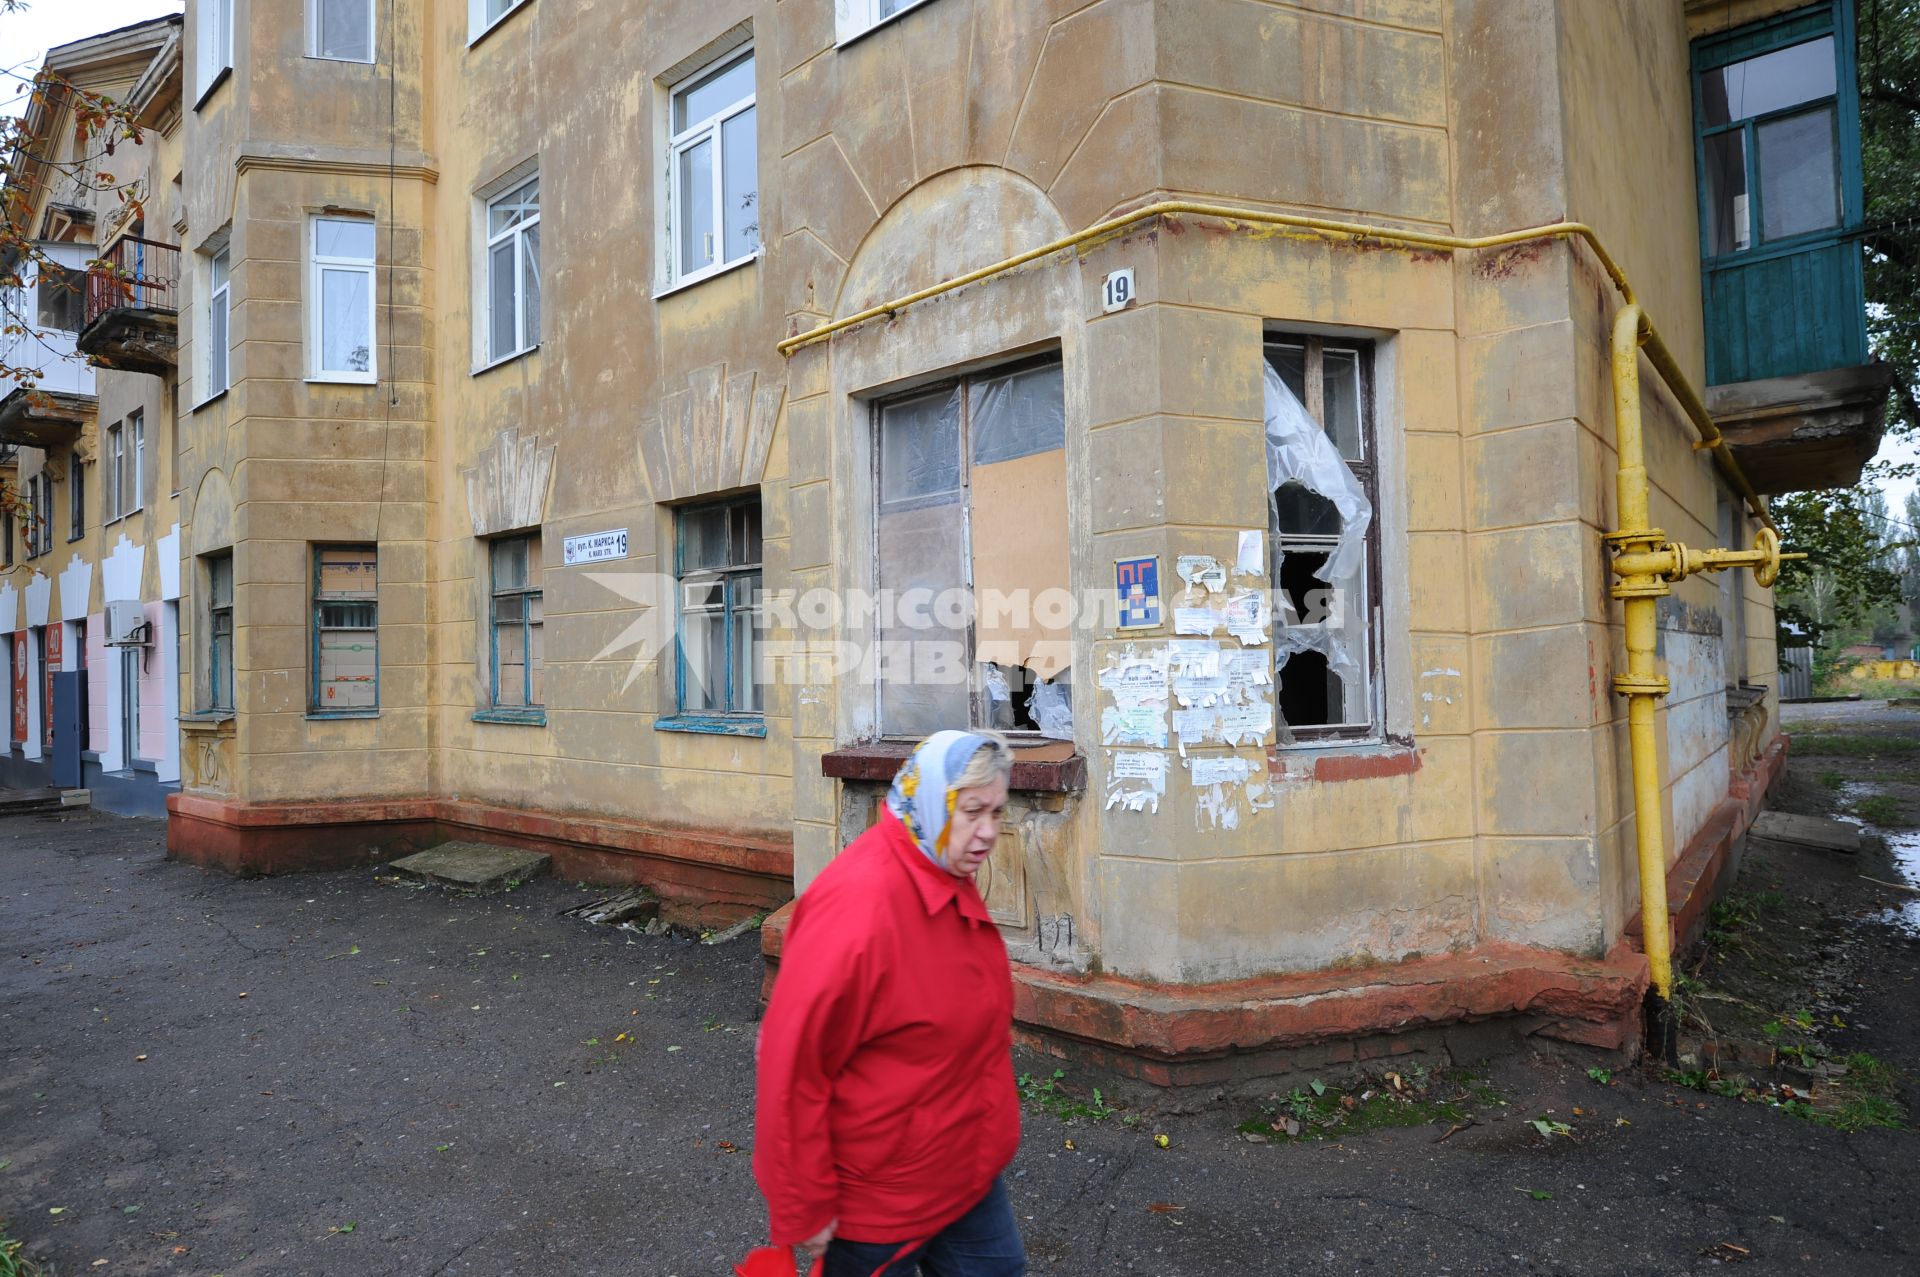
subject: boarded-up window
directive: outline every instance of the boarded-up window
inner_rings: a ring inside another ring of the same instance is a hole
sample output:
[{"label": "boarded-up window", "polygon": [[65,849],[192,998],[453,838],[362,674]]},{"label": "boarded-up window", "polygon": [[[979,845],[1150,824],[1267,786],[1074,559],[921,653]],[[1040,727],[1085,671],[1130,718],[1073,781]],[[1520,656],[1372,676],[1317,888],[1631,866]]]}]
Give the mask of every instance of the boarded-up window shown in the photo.
[{"label": "boarded-up window", "polygon": [[335,546],[317,548],[315,556],[312,711],[318,714],[371,711],[378,707],[377,580],[377,552],[373,546]]},{"label": "boarded-up window", "polygon": [[1071,659],[1063,377],[1057,358],[946,382],[885,403],[878,408],[878,583],[881,593],[880,705],[883,730],[889,735],[922,736],[944,728],[975,726],[1071,737],[1068,685]]},{"label": "boarded-up window", "polygon": [[503,537],[490,542],[493,705],[499,708],[538,708],[544,704],[543,673],[543,604],[539,540],[537,535]]}]

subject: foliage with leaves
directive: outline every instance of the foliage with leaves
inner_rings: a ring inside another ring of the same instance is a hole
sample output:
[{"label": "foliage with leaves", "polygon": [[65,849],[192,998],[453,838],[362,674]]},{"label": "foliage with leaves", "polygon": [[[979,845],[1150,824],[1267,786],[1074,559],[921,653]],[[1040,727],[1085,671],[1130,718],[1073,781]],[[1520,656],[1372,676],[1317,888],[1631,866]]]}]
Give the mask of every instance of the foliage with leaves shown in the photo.
[{"label": "foliage with leaves", "polygon": [[1829,640],[1867,629],[1877,612],[1897,604],[1901,598],[1900,556],[1914,549],[1915,537],[1888,522],[1884,498],[1874,488],[1860,487],[1788,494],[1774,499],[1772,509],[1786,545],[1809,554],[1808,559],[1783,563],[1776,591],[1780,646],[1812,644],[1818,650],[1829,646]]},{"label": "foliage with leaves", "polygon": [[1886,420],[1890,432],[1906,438],[1920,433],[1920,0],[1858,0],[1858,31],[1863,171],[1868,232],[1865,281],[1871,339],[1876,354],[1896,371],[1895,385]]}]

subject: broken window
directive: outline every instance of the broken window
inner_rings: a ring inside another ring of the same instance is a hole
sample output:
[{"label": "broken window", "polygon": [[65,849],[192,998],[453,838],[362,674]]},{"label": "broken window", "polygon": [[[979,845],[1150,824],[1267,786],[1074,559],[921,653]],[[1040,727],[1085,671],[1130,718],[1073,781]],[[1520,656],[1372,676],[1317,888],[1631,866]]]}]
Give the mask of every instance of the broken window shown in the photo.
[{"label": "broken window", "polygon": [[377,709],[377,556],[374,546],[319,547],[315,555],[314,635],[314,672],[311,707],[316,714],[367,712]]},{"label": "broken window", "polygon": [[677,554],[680,608],[679,665],[679,709],[684,714],[761,716],[763,709],[757,654],[762,625],[760,604],[762,544],[761,509],[758,496],[687,508],[676,511]]},{"label": "broken window", "polygon": [[1277,697],[1282,724],[1297,738],[1367,736],[1377,728],[1376,685],[1378,538],[1374,521],[1376,461],[1372,419],[1371,348],[1367,344],[1309,336],[1278,336],[1266,341],[1265,404]]},{"label": "broken window", "polygon": [[1050,358],[919,389],[878,407],[878,558],[881,724],[886,735],[920,737],[945,728],[973,726],[1071,739],[1069,564],[1063,378],[1059,360]]},{"label": "broken window", "polygon": [[539,537],[534,534],[498,538],[489,543],[491,577],[490,606],[492,641],[492,698],[495,709],[537,709],[543,706],[543,595]]}]

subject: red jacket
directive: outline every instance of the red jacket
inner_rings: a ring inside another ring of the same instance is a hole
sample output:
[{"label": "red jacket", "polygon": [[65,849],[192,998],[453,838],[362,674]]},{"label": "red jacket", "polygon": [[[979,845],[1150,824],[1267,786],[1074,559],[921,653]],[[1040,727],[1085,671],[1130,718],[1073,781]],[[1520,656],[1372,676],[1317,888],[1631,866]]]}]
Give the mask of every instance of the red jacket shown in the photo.
[{"label": "red jacket", "polygon": [[1011,1060],[1011,976],[1005,946],[972,882],[946,873],[927,859],[890,811],[840,855],[799,896],[759,1040],[755,1176],[769,1204],[772,1241],[796,1245],[838,1219],[837,1235],[854,1242],[903,1242],[930,1237],[976,1204],[1018,1150],[1019,1116]]}]

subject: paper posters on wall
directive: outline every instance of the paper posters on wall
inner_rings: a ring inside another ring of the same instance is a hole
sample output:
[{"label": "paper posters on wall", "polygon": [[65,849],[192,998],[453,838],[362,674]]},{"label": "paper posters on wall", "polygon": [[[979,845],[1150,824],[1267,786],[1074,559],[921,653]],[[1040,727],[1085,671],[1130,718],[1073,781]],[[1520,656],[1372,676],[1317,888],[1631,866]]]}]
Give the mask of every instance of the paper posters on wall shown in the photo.
[{"label": "paper posters on wall", "polygon": [[1103,695],[1101,714],[1103,744],[1111,746],[1144,746],[1163,749],[1168,745],[1169,653],[1165,644],[1155,644],[1108,655],[1108,666],[1099,672],[1097,681]]},{"label": "paper posters on wall", "polygon": [[1110,755],[1105,809],[1119,808],[1135,812],[1157,812],[1160,799],[1165,796],[1168,760],[1164,753],[1141,751],[1115,751]]},{"label": "paper posters on wall", "polygon": [[1196,589],[1202,589],[1209,593],[1217,593],[1225,590],[1227,581],[1226,569],[1211,555],[1182,555],[1176,559],[1176,571],[1186,586],[1189,594]]},{"label": "paper posters on wall", "polygon": [[1263,760],[1236,755],[1208,755],[1193,757],[1187,764],[1190,779],[1196,794],[1196,819],[1202,829],[1231,829],[1239,827],[1243,808],[1249,812],[1272,809],[1274,803]]},{"label": "paper posters on wall", "polygon": [[1264,578],[1266,573],[1264,548],[1265,534],[1257,530],[1241,530],[1238,535],[1235,572]]},{"label": "paper posters on wall", "polygon": [[1201,635],[1210,636],[1218,632],[1221,627],[1221,616],[1209,607],[1176,607],[1174,611],[1176,635]]}]

